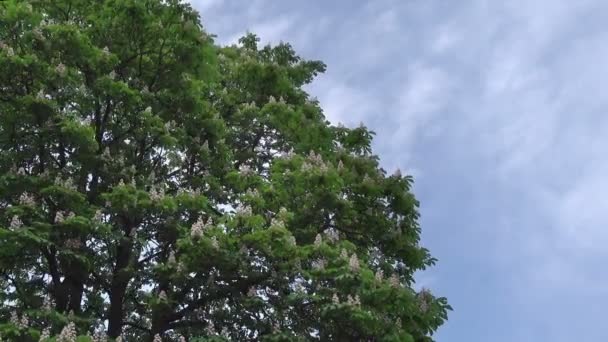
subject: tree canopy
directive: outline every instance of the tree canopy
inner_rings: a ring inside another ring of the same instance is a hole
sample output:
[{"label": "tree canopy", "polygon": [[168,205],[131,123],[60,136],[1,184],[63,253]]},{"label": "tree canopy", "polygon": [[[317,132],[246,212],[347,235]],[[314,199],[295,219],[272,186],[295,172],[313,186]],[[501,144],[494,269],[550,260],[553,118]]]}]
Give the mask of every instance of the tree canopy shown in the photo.
[{"label": "tree canopy", "polygon": [[411,191],[412,178],[399,172],[388,175],[370,149],[374,133],[364,127],[349,128],[328,123],[318,102],[302,89],[326,68],[322,62],[301,59],[288,43],[259,47],[259,39],[250,33],[233,46],[219,46],[202,27],[198,12],[179,0],[10,0],[0,2],[0,338],[11,341],[257,341],[431,341],[431,335],[447,318],[447,299],[413,289],[414,274],[436,262],[419,243],[418,203]]}]

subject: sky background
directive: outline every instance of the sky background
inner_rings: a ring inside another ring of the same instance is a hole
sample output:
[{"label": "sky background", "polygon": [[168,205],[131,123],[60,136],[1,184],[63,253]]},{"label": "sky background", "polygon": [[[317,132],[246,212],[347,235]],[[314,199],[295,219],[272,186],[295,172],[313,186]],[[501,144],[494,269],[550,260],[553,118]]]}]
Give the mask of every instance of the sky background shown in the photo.
[{"label": "sky background", "polygon": [[600,0],[485,0],[376,0],[372,1],[338,0],[276,1],[267,0],[191,0],[201,13],[204,25],[223,44],[233,43],[248,30],[259,35],[264,43],[290,42],[303,58],[324,60],[329,69],[307,89],[319,99],[329,120],[355,126],[362,122],[376,132],[375,149],[389,174],[398,167],[415,177],[415,193],[421,202],[423,243],[439,261],[436,267],[418,276],[418,286],[429,287],[436,295],[447,296],[455,311],[435,336],[438,342],[608,341],[606,310],[608,303],[608,154],[608,96],[608,1]]}]

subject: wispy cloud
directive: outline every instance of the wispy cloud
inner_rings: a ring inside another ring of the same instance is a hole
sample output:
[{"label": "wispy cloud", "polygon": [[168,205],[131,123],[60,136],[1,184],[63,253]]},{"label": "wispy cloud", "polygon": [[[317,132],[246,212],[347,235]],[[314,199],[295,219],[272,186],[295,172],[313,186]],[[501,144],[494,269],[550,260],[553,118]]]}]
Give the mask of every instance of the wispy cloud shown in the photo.
[{"label": "wispy cloud", "polygon": [[256,0],[246,5],[236,0],[198,2],[210,30],[229,42],[247,30],[259,33],[265,42],[289,41],[307,58],[325,60],[329,71],[307,89],[320,100],[329,119],[355,125],[362,121],[378,133],[376,147],[386,169],[400,168],[417,172],[416,193],[422,200],[424,242],[440,260],[439,266],[423,275],[429,286],[458,304],[449,324],[438,334],[438,341],[569,341],[574,340],[595,341],[608,339],[596,308],[607,305],[608,274],[600,261],[608,257],[608,220],[606,140],[608,99],[602,94],[608,85],[608,32],[605,28],[608,3],[600,0],[560,1],[500,1],[470,0],[461,2],[380,0],[371,2],[315,0],[303,3]]}]

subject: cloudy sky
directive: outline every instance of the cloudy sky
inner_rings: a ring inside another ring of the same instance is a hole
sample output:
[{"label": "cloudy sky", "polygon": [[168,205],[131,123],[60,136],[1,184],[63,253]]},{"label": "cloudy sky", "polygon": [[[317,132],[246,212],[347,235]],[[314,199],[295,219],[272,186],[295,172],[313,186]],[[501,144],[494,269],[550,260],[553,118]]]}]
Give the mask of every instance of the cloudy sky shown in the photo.
[{"label": "cloudy sky", "polygon": [[208,30],[222,43],[231,43],[248,30],[258,34],[264,42],[289,41],[304,58],[326,61],[329,70],[308,88],[320,100],[329,120],[357,126],[361,121],[378,133],[374,146],[388,172],[398,167],[416,176],[415,192],[421,202],[423,242],[440,261],[435,268],[418,276],[419,286],[429,287],[437,294],[448,297],[455,310],[436,336],[438,342],[567,341],[608,341],[605,308],[608,304],[608,270],[604,264],[608,257],[608,96],[602,95],[608,88],[608,0],[462,0],[288,1],[254,0],[192,0]]}]

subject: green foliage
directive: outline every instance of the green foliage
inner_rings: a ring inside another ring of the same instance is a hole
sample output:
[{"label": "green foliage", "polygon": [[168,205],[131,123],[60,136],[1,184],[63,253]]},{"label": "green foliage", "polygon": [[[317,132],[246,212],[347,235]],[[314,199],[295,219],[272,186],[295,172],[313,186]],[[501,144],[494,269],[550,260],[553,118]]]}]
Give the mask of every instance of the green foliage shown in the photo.
[{"label": "green foliage", "polygon": [[199,15],[179,0],[26,0],[0,1],[0,329],[0,338],[18,341],[100,341],[103,334],[129,341],[179,341],[182,336],[191,341],[253,340],[272,341],[338,340],[425,341],[447,319],[448,303],[425,290],[417,293],[412,288],[414,273],[436,262],[419,244],[418,203],[411,192],[412,178],[398,174],[387,176],[370,149],[374,133],[362,126],[354,129],[329,125],[316,101],[301,88],[326,69],[322,62],[302,60],[288,44],[258,47],[258,38],[250,33],[233,46],[218,47],[200,25]]}]

